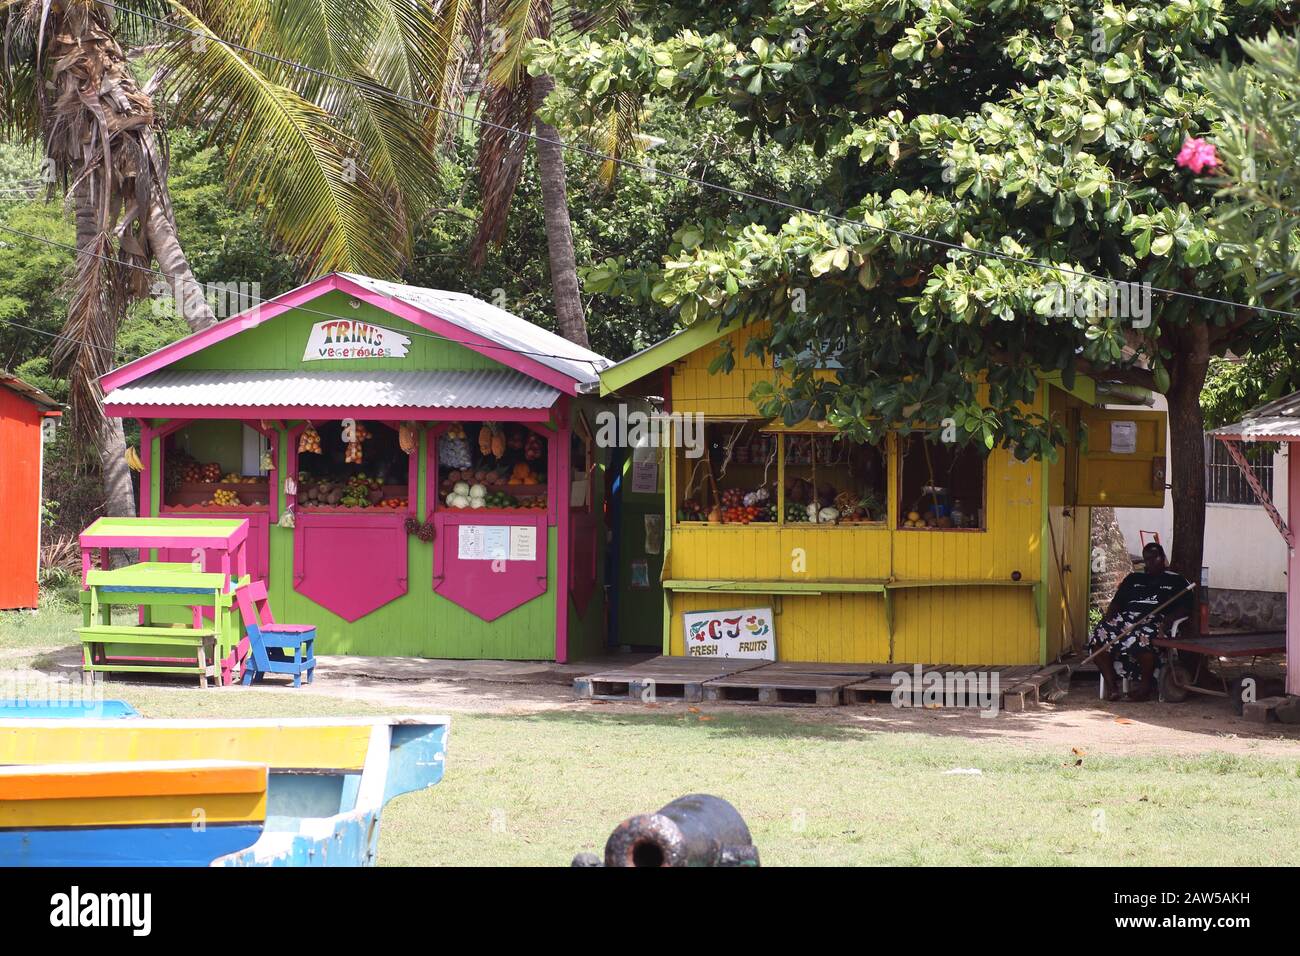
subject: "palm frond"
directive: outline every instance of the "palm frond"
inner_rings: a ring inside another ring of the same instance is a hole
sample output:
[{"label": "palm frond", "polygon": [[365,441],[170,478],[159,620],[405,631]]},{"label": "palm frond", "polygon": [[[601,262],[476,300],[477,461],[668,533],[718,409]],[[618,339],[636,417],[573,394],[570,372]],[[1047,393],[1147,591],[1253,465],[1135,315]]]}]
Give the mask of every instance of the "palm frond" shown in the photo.
[{"label": "palm frond", "polygon": [[493,37],[492,54],[488,76],[489,86],[506,87],[522,83],[527,76],[524,55],[531,40],[550,37],[552,7],[551,0],[501,0],[489,31]]},{"label": "palm frond", "polygon": [[478,166],[481,194],[481,210],[479,226],[470,248],[471,263],[478,269],[485,260],[487,247],[503,239],[508,212],[520,179],[536,107],[533,82],[524,65],[524,50],[532,40],[550,35],[551,0],[502,0],[487,31],[492,51],[483,103],[484,126],[479,139]]},{"label": "palm frond", "polygon": [[482,114],[485,124],[480,132],[477,162],[481,193],[481,207],[478,228],[470,246],[470,261],[473,268],[481,268],[486,259],[487,247],[492,244],[499,244],[504,237],[509,208],[521,177],[529,138],[525,134],[531,126],[534,114],[530,77],[520,84],[507,87],[489,87],[482,96]]},{"label": "palm frond", "polygon": [[[433,64],[425,77],[424,96],[446,109],[459,110],[464,101],[463,78],[475,50],[479,49],[482,31],[481,0],[442,0],[436,13],[433,30],[428,39]],[[431,143],[447,143],[456,131],[456,123],[444,113],[428,110],[425,118]]]},{"label": "palm frond", "polygon": [[37,35],[36,24],[32,16],[32,7],[36,7],[39,16],[39,5],[30,0],[0,0],[0,16],[3,20],[3,68],[0,72],[0,127],[9,139],[26,144],[33,144],[40,141],[43,91],[35,70]]},{"label": "palm frond", "polygon": [[54,349],[54,365],[69,379],[69,401],[73,426],[79,439],[78,446],[87,452],[99,446],[105,422],[98,379],[112,368],[118,322],[125,307],[126,291],[123,284],[123,270],[117,265],[111,234],[101,231],[82,246],[77,255],[67,321]]},{"label": "palm frond", "polygon": [[621,165],[619,161],[638,152],[637,137],[639,132],[642,104],[639,96],[626,90],[616,96],[606,122],[598,132],[596,149],[607,157],[600,165],[599,176],[602,185],[607,189],[613,189]]},{"label": "palm frond", "polygon": [[181,42],[172,46],[163,59],[173,71],[171,81],[181,117],[210,125],[214,139],[230,156],[229,178],[238,197],[266,208],[268,228],[289,253],[302,259],[311,271],[347,270],[379,275],[394,275],[408,246],[399,211],[357,157],[361,146],[335,123],[328,112],[272,78],[238,51],[220,42],[211,29],[178,0],[173,0],[172,8],[180,23],[204,36],[206,43]]}]

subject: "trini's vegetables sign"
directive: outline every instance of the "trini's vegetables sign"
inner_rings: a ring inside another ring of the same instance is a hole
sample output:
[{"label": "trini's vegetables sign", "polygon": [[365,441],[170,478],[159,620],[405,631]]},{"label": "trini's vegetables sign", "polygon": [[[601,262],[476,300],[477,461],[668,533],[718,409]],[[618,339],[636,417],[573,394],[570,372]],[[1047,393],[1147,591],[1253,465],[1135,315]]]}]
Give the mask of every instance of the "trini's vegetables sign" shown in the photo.
[{"label": "trini's vegetables sign", "polygon": [[333,319],[316,323],[312,326],[303,357],[303,361],[345,359],[400,358],[405,357],[412,339],[395,331],[369,323],[344,319]]}]

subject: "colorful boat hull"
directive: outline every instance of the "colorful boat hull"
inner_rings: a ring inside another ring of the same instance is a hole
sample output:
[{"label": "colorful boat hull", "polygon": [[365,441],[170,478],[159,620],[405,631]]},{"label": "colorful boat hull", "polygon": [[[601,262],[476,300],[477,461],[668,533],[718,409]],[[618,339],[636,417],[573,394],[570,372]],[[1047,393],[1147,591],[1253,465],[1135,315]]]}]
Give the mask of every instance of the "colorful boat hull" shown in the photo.
[{"label": "colorful boat hull", "polygon": [[13,866],[94,866],[111,859],[113,866],[153,865],[197,866],[254,843],[263,833],[267,807],[268,775],[266,765],[222,760],[181,760],[126,763],[103,762],[0,767],[0,863]]},{"label": "colorful boat hull", "polygon": [[358,866],[376,862],[381,809],[393,797],[434,785],[442,779],[449,720],[443,716],[370,719],[181,720],[80,721],[76,720],[0,720],[0,866],[195,866]]},{"label": "colorful boat hull", "polygon": [[140,716],[134,708],[122,701],[116,700],[38,700],[18,698],[0,699],[0,719],[114,719]]}]

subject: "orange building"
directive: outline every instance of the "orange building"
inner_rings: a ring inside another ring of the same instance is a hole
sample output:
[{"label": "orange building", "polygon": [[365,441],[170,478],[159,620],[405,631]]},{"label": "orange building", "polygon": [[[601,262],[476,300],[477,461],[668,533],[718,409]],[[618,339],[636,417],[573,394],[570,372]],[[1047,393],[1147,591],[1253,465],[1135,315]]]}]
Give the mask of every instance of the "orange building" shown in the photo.
[{"label": "orange building", "polygon": [[60,416],[60,405],[38,389],[10,375],[0,373],[0,513],[3,517],[3,532],[0,536],[0,609],[36,607],[38,600],[37,574],[40,543],[40,512],[43,457],[42,425],[45,419]]}]

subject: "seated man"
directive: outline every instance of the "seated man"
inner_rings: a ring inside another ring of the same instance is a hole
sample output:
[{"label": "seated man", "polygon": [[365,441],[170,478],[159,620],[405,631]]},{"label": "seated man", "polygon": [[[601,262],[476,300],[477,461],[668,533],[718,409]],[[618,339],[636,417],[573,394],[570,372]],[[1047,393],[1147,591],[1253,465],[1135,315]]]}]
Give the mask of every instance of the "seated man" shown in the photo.
[{"label": "seated man", "polygon": [[1167,568],[1165,551],[1159,543],[1153,541],[1143,548],[1144,571],[1131,573],[1123,579],[1101,622],[1093,632],[1088,647],[1093,650],[1113,640],[1146,614],[1183,592],[1182,596],[1145,620],[1099,654],[1096,659],[1101,672],[1107,701],[1119,700],[1121,695],[1115,688],[1115,675],[1138,682],[1137,689],[1129,694],[1128,700],[1143,701],[1148,699],[1153,689],[1153,677],[1159,651],[1152,643],[1162,624],[1191,615],[1193,600],[1188,580]]}]

